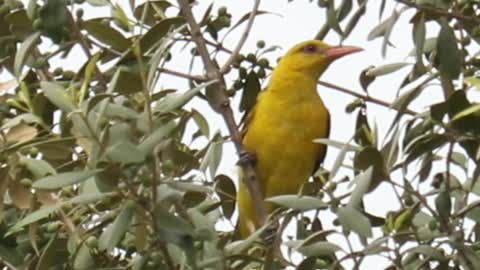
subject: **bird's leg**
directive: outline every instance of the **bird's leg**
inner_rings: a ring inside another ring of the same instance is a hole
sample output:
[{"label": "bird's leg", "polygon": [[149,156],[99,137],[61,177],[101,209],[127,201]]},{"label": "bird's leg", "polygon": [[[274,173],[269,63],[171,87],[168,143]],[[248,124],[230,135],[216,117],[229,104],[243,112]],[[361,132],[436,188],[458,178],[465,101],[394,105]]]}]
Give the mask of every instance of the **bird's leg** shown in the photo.
[{"label": "bird's leg", "polygon": [[248,151],[241,151],[239,154],[239,159],[237,163],[238,165],[242,166],[246,164],[251,164],[255,165],[256,161],[256,154]]}]

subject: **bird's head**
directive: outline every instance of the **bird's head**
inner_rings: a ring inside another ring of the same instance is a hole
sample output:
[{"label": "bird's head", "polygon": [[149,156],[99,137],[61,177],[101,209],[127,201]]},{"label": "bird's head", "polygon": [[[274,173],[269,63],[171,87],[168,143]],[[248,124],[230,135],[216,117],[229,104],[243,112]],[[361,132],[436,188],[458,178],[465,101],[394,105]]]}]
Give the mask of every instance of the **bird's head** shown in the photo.
[{"label": "bird's head", "polygon": [[287,52],[282,58],[278,66],[278,68],[284,69],[285,68],[291,71],[296,71],[313,77],[316,81],[329,65],[331,63],[335,60],[343,56],[363,50],[362,48],[351,46],[331,46],[319,40],[308,40],[310,41],[305,41],[296,45]]}]

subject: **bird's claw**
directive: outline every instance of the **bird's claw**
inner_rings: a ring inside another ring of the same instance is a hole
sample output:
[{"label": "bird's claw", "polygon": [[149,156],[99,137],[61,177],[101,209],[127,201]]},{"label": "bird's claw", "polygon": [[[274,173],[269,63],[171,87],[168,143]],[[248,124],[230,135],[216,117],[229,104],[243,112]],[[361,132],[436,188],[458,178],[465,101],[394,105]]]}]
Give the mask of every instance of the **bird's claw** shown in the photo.
[{"label": "bird's claw", "polygon": [[267,227],[262,236],[262,238],[266,246],[270,246],[273,245],[276,240],[277,236],[278,224],[276,223],[272,223]]},{"label": "bird's claw", "polygon": [[237,164],[241,166],[247,164],[255,164],[256,162],[256,156],[254,153],[246,151],[241,151],[239,155],[239,159],[237,163]]}]

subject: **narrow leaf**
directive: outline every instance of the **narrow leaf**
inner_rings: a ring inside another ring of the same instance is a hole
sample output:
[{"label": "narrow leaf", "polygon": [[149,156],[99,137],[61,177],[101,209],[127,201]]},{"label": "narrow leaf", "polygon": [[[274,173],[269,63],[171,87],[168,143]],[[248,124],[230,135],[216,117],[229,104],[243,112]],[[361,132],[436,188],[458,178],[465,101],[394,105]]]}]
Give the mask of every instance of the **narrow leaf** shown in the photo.
[{"label": "narrow leaf", "polygon": [[78,172],[70,172],[62,173],[45,177],[38,180],[33,183],[32,187],[36,189],[52,190],[60,188],[67,186],[84,181],[97,174],[103,170],[97,169],[95,170],[89,170]]},{"label": "narrow leaf", "polygon": [[69,95],[67,93],[65,89],[61,86],[55,83],[43,81],[40,84],[43,91],[45,95],[49,100],[51,102],[62,111],[69,113],[76,110],[76,106]]},{"label": "narrow leaf", "polygon": [[123,238],[125,233],[127,232],[130,227],[134,212],[135,208],[135,203],[132,201],[127,201],[124,207],[114,221],[102,234],[99,239],[99,250],[105,250],[110,253],[120,242]]},{"label": "narrow leaf", "polygon": [[295,209],[303,211],[306,211],[314,209],[326,208],[327,204],[317,198],[309,196],[285,195],[281,195],[268,198],[265,201],[274,203],[281,206],[286,207],[290,209]]},{"label": "narrow leaf", "polygon": [[359,211],[354,208],[346,206],[348,207],[344,207],[338,208],[337,214],[340,222],[345,229],[353,231],[364,237],[372,237],[372,232],[370,220]]},{"label": "narrow leaf", "polygon": [[24,40],[19,49],[16,53],[14,63],[14,72],[17,79],[20,79],[20,74],[23,67],[27,59],[30,55],[30,52],[37,43],[39,40],[40,36],[40,32],[36,32]]},{"label": "narrow leaf", "polygon": [[47,217],[52,213],[58,209],[64,204],[60,203],[59,203],[54,205],[46,207],[41,208],[29,214],[10,228],[6,235],[9,235],[15,232],[21,228],[34,222],[38,221]]},{"label": "narrow leaf", "polygon": [[327,242],[318,242],[313,244],[299,247],[297,251],[308,257],[313,256],[319,256],[330,255],[338,251],[342,250],[343,249],[339,246],[335,244]]},{"label": "narrow leaf", "polygon": [[460,74],[462,67],[462,60],[461,53],[457,45],[457,41],[453,30],[448,24],[447,22],[443,22],[438,36],[437,47],[437,53],[440,67],[439,68],[441,72],[449,76],[450,79],[456,79]]}]

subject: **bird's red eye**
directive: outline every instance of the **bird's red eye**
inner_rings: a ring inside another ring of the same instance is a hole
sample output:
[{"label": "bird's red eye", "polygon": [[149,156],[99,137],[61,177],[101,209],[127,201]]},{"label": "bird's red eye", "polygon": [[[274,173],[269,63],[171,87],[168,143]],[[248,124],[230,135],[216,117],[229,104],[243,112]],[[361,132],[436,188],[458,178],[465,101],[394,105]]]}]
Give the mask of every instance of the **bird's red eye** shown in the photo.
[{"label": "bird's red eye", "polygon": [[303,49],[304,52],[309,53],[315,53],[319,50],[318,49],[315,45],[311,44],[307,44]]}]

